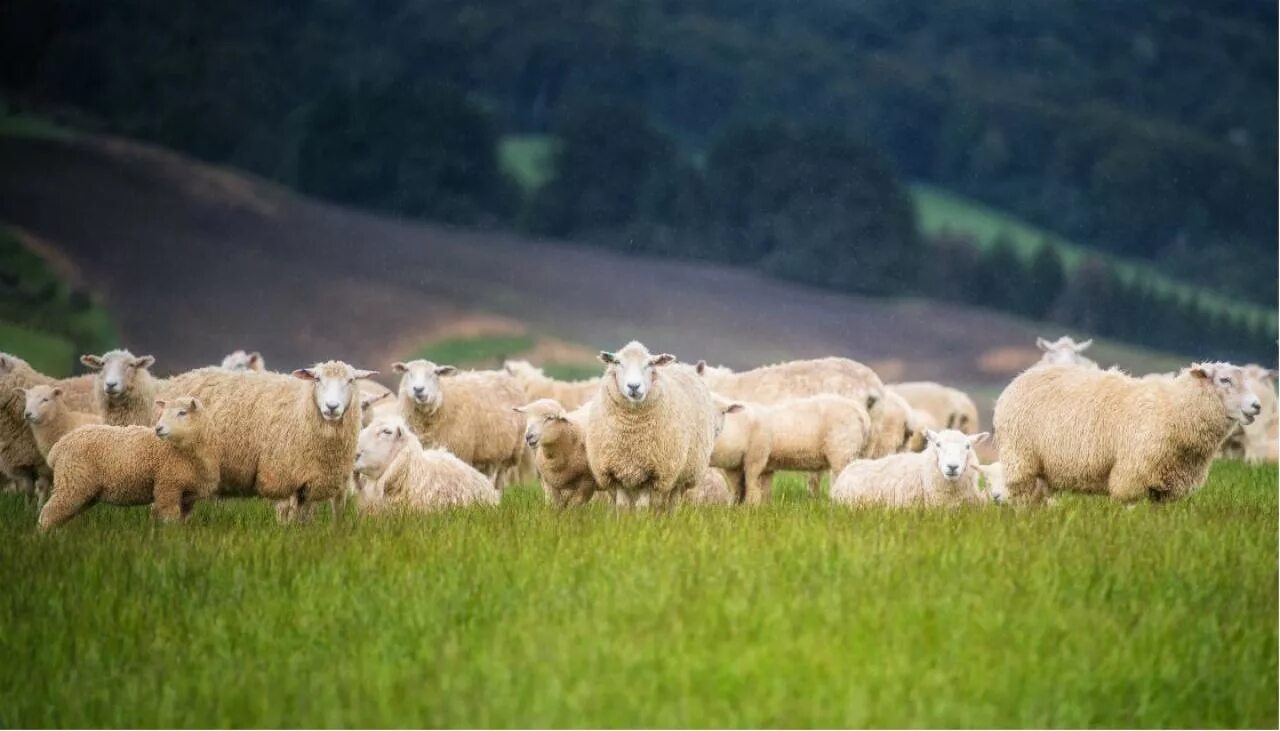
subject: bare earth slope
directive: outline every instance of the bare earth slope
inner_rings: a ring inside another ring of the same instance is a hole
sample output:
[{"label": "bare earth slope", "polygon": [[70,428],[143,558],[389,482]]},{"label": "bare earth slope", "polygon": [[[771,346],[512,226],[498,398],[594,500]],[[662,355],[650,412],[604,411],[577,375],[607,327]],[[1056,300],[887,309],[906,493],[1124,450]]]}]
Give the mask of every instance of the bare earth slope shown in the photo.
[{"label": "bare earth slope", "polygon": [[[208,364],[236,346],[262,350],[273,367],[284,369],[333,356],[378,369],[459,318],[493,314],[521,321],[539,332],[597,347],[614,347],[633,337],[689,360],[701,358],[741,367],[785,358],[834,354],[853,356],[877,366],[888,380],[935,378],[972,386],[997,388],[1030,357],[1037,329],[1030,323],[952,304],[866,299],[785,283],[739,269],[640,258],[498,233],[466,231],[379,217],[305,199],[273,185],[145,145],[108,138],[86,138],[73,142],[4,138],[0,140],[0,219],[54,248],[104,300],[120,321],[126,343],[136,352],[154,353],[167,371]],[[1140,371],[1168,367],[1171,361],[1117,348],[1098,357]]]}]

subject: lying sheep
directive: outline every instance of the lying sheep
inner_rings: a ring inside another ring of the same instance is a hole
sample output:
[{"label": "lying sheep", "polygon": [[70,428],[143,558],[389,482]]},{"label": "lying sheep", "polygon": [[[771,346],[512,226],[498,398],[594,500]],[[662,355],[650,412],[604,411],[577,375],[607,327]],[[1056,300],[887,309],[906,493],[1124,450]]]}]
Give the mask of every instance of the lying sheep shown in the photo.
[{"label": "lying sheep", "polygon": [[724,474],[718,469],[710,468],[704,471],[703,476],[695,487],[684,493],[681,500],[684,504],[705,506],[712,505],[732,505],[736,501]]},{"label": "lying sheep", "polygon": [[206,437],[214,447],[221,471],[219,494],[227,496],[260,496],[277,502],[278,515],[283,521],[295,517],[311,503],[331,500],[345,494],[351,480],[360,425],[359,390],[355,380],[369,377],[377,372],[356,369],[341,361],[330,361],[294,371],[291,375],[262,372],[231,372],[216,368],[204,368],[169,379],[161,396],[167,399],[180,392],[194,395],[204,403],[212,424]]},{"label": "lying sheep", "polygon": [[15,489],[22,493],[42,495],[46,493],[52,476],[25,418],[25,395],[16,389],[44,385],[55,385],[63,389],[62,397],[67,407],[76,411],[93,412],[95,401],[92,375],[59,380],[41,374],[20,358],[0,352],[0,471],[13,482]]},{"label": "lying sheep", "polygon": [[588,464],[584,432],[588,411],[586,406],[569,413],[554,399],[540,399],[514,409],[525,418],[525,441],[533,449],[544,492],[548,503],[558,507],[586,504],[599,489]]},{"label": "lying sheep", "polygon": [[367,480],[359,495],[359,509],[362,514],[376,514],[394,511],[428,511],[468,505],[497,505],[500,497],[487,477],[444,449],[425,450],[419,440],[400,417],[380,418],[362,430],[359,438],[355,469]]},{"label": "lying sheep", "polygon": [[1275,384],[1278,371],[1255,365],[1243,366],[1248,389],[1259,398],[1262,408],[1257,418],[1250,424],[1235,424],[1222,446],[1221,454],[1226,457],[1244,460],[1252,465],[1274,460],[1276,438],[1272,435],[1278,419]]},{"label": "lying sheep", "polygon": [[265,371],[265,361],[259,352],[247,353],[243,350],[237,350],[224,357],[221,363],[221,368],[231,371],[255,371],[260,372]]},{"label": "lying sheep", "polygon": [[154,405],[161,384],[148,371],[156,360],[150,355],[137,357],[127,350],[112,350],[101,356],[85,354],[80,359],[83,364],[98,371],[95,381],[97,393],[97,414],[101,416],[104,424],[117,426],[134,425],[150,425],[155,418]]},{"label": "lying sheep", "polygon": [[558,402],[564,409],[572,411],[588,402],[598,391],[600,379],[594,378],[576,381],[562,381],[548,377],[542,370],[523,360],[507,360],[504,364],[504,368],[519,384],[523,390],[527,401],[549,399]]},{"label": "lying sheep", "polygon": [[973,446],[989,435],[982,433],[968,436],[956,430],[926,431],[927,449],[922,452],[891,455],[880,459],[855,461],[841,472],[831,488],[832,502],[846,505],[921,506],[946,506],[984,502],[977,485],[979,472]]},{"label": "lying sheep", "polygon": [[162,521],[186,519],[196,499],[210,496],[216,489],[219,473],[215,445],[207,438],[211,425],[210,418],[199,399],[184,397],[155,403],[163,411],[155,426],[136,426],[87,425],[72,431],[55,444],[49,454],[49,462],[54,468],[53,494],[40,512],[38,524],[42,531],[58,526],[96,502],[118,505],[152,504],[154,517]]},{"label": "lying sheep", "polygon": [[1070,337],[1065,335],[1052,342],[1038,337],[1036,341],[1037,347],[1044,353],[1037,365],[1070,365],[1092,369],[1098,369],[1098,364],[1081,354],[1093,344],[1092,338],[1078,343]]},{"label": "lying sheep", "polygon": [[[1108,494],[1115,500],[1129,503],[1146,497],[1155,501],[1183,497],[1204,482],[1212,459],[1234,422],[1251,423],[1262,409],[1259,398],[1248,390],[1242,368],[1224,363],[1193,364],[1171,381],[1135,379],[1119,372],[1064,366],[1035,367],[1018,376],[999,397],[994,411],[999,454],[1010,499],[1037,502],[1046,491],[1071,491]],[[1045,490],[1037,488],[1038,479],[1043,481]]]},{"label": "lying sheep", "polygon": [[888,390],[899,395],[913,408],[924,413],[929,418],[921,420],[923,427],[935,429],[953,429],[969,434],[977,432],[979,427],[978,411],[976,405],[970,397],[960,390],[933,382],[922,381],[894,384],[887,386]]},{"label": "lying sheep", "polygon": [[25,403],[24,416],[30,428],[39,452],[47,461],[48,453],[56,442],[76,428],[90,424],[101,424],[102,420],[96,414],[72,411],[66,405],[63,397],[64,391],[60,386],[41,385],[19,390],[25,394]]},{"label": "lying sheep", "polygon": [[447,449],[464,461],[489,476],[498,490],[503,488],[506,471],[519,463],[524,446],[522,421],[512,410],[523,403],[523,393],[513,378],[504,372],[486,371],[459,372],[452,366],[440,365],[424,360],[394,363],[393,369],[402,375],[399,390],[400,414],[424,445]]},{"label": "lying sheep", "polygon": [[672,498],[697,485],[708,465],[715,439],[715,423],[718,417],[709,389],[692,367],[674,365],[675,357],[668,354],[652,355],[641,343],[633,341],[616,353],[601,352],[600,359],[607,366],[597,395],[590,403],[586,432],[588,463],[599,487],[612,492],[618,507],[642,507],[671,504]]}]

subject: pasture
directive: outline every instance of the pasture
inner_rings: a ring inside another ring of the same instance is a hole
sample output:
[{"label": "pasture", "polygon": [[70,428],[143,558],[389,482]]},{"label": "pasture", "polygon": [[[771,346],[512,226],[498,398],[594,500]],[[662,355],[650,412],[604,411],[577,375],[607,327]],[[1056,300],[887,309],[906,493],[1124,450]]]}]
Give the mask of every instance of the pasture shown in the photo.
[{"label": "pasture", "polygon": [[1277,479],[1276,470],[1220,461],[1205,488],[1182,502],[1125,509],[1102,499],[1068,498],[1040,510],[853,511],[810,499],[793,475],[780,481],[773,504],[760,508],[681,508],[669,514],[615,514],[604,505],[556,514],[532,485],[508,491],[500,508],[377,521],[318,519],[309,525],[278,527],[265,501],[202,502],[187,526],[156,527],[145,510],[98,507],[51,535],[36,535],[34,506],[17,495],[0,495],[0,586],[0,726],[472,726],[476,727],[785,726],[1275,727],[1277,720]]}]

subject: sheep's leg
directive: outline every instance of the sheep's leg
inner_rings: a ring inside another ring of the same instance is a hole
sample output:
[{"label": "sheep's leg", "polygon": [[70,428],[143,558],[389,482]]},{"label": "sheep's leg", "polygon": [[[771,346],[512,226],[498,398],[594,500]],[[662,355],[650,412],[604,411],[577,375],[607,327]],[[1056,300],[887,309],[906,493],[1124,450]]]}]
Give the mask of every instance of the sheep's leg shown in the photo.
[{"label": "sheep's leg", "polygon": [[154,497],[152,505],[152,512],[153,518],[162,523],[170,523],[180,520],[182,516],[182,486],[162,483],[154,485]]},{"label": "sheep's leg", "polygon": [[181,520],[185,522],[189,519],[193,510],[198,496],[192,492],[186,492],[181,496],[180,505]]},{"label": "sheep's leg", "polygon": [[825,473],[824,471],[817,471],[808,473],[808,490],[811,497],[815,499],[821,497],[821,481]]},{"label": "sheep's leg", "polygon": [[638,489],[633,501],[634,508],[649,508],[653,500],[653,490],[649,487],[645,487]]},{"label": "sheep's leg", "polygon": [[740,469],[722,469],[732,497],[733,504],[741,504],[745,502],[746,498],[745,472]]},{"label": "sheep's leg", "polygon": [[33,491],[36,501],[37,509],[41,508],[49,500],[52,489],[52,475],[45,470],[37,470],[35,478],[33,482]]},{"label": "sheep's leg", "polygon": [[1045,491],[1041,489],[1039,479],[1039,465],[1026,460],[1008,457],[1006,461],[1002,461],[1007,493],[1010,503],[1014,505],[1037,505],[1043,501]]},{"label": "sheep's leg", "polygon": [[96,493],[89,491],[80,491],[68,489],[64,485],[62,489],[55,489],[52,496],[44,505],[40,512],[38,520],[38,527],[42,530],[48,530],[66,522],[90,505],[96,497]]},{"label": "sheep's leg", "polygon": [[278,524],[287,524],[295,521],[298,516],[299,510],[299,499],[296,492],[287,498],[275,501],[275,511]]}]

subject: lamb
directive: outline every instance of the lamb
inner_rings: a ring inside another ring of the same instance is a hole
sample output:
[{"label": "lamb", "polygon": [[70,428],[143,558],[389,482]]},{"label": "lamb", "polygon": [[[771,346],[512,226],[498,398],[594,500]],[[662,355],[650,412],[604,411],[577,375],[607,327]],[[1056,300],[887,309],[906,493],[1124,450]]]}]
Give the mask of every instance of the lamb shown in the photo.
[{"label": "lamb", "polygon": [[675,357],[669,354],[652,355],[640,342],[633,341],[616,353],[601,352],[600,359],[606,366],[605,375],[588,412],[586,434],[588,462],[599,487],[613,492],[618,508],[666,505],[699,482],[708,466],[715,439],[715,423],[719,416],[708,388],[692,367],[674,365]]},{"label": "lamb", "polygon": [[924,452],[892,455],[874,460],[860,460],[851,464],[840,473],[831,490],[832,502],[846,505],[921,506],[951,506],[984,502],[978,487],[979,472],[973,446],[988,437],[987,433],[967,435],[955,430],[934,431],[926,431],[927,448]]},{"label": "lamb", "polygon": [[924,427],[938,429],[954,429],[968,434],[977,433],[979,426],[978,411],[976,405],[970,397],[960,390],[933,382],[924,381],[894,384],[887,386],[888,390],[897,394],[905,400],[912,408],[924,413],[929,418],[921,420]]},{"label": "lamb", "polygon": [[64,402],[62,388],[58,386],[40,385],[25,389],[18,389],[26,394],[24,416],[31,429],[39,453],[47,462],[48,453],[56,442],[75,429],[88,424],[101,424],[103,420],[95,414],[71,411]]},{"label": "lamb", "polygon": [[399,388],[400,414],[424,445],[444,448],[490,477],[499,492],[503,488],[507,471],[519,464],[524,447],[523,420],[512,410],[524,402],[523,393],[515,379],[505,372],[479,371],[460,373],[453,366],[436,364],[426,360],[394,363],[393,369],[402,375]]},{"label": "lamb", "polygon": [[576,381],[562,381],[548,377],[542,370],[523,360],[507,360],[504,364],[505,371],[515,378],[524,391],[526,400],[531,401],[549,399],[558,402],[564,409],[572,411],[585,404],[597,393],[600,379],[594,378]]},{"label": "lamb", "polygon": [[1278,419],[1275,385],[1277,371],[1256,365],[1243,366],[1248,387],[1259,399],[1263,409],[1251,425],[1236,424],[1222,445],[1221,454],[1226,457],[1242,459],[1251,464],[1258,464],[1268,461],[1276,461],[1274,456],[1276,440],[1272,435]]},{"label": "lamb", "polygon": [[42,385],[55,385],[63,389],[63,399],[68,407],[76,411],[92,411],[94,407],[93,376],[86,376],[57,380],[38,372],[19,357],[0,352],[0,469],[13,483],[19,492],[42,495],[47,491],[52,475],[36,444],[35,439],[25,419],[25,396],[16,389]]},{"label": "lamb", "polygon": [[221,363],[221,368],[232,371],[255,371],[260,372],[265,371],[265,361],[259,352],[247,353],[243,350],[237,350],[224,357]]},{"label": "lamb", "polygon": [[1251,423],[1262,410],[1261,402],[1247,387],[1244,370],[1228,363],[1200,363],[1191,365],[1170,381],[1137,379],[1117,371],[1105,371],[1068,366],[1043,366],[1032,368],[1015,378],[996,401],[994,425],[998,436],[999,457],[1011,502],[1039,502],[1046,492],[1067,491],[1108,494],[1116,501],[1132,503],[1145,497],[1155,501],[1182,498],[1204,483],[1212,458],[1235,422]]},{"label": "lamb", "polygon": [[682,502],[691,505],[732,505],[735,501],[725,476],[719,469],[707,468],[697,486],[683,494]]},{"label": "lamb", "polygon": [[377,514],[395,511],[427,511],[470,505],[498,505],[499,495],[487,477],[446,450],[440,449],[426,450],[401,417],[379,418],[362,430],[359,437],[355,469],[367,479],[359,498],[360,513]]},{"label": "lamb", "polygon": [[72,431],[55,444],[48,455],[54,470],[54,484],[52,496],[40,512],[38,523],[40,530],[48,530],[64,523],[94,503],[101,502],[117,505],[153,504],[153,515],[164,523],[188,517],[196,499],[212,495],[218,482],[218,464],[213,443],[206,437],[211,427],[210,416],[198,398],[183,397],[155,403],[163,410],[155,427],[137,426],[88,425]]},{"label": "lamb", "polygon": [[329,361],[285,375],[276,373],[230,372],[214,367],[200,369],[169,379],[161,396],[166,399],[179,392],[193,395],[203,401],[212,423],[205,438],[212,443],[221,473],[220,496],[260,496],[277,502],[277,514],[282,522],[294,519],[311,504],[344,496],[352,477],[361,414],[356,379],[369,377],[377,372],[357,369],[340,361]]},{"label": "lamb", "polygon": [[1078,343],[1068,336],[1065,335],[1052,342],[1038,337],[1036,341],[1037,347],[1044,352],[1037,365],[1072,365],[1092,369],[1098,369],[1098,364],[1081,354],[1093,344],[1092,338]]},{"label": "lamb", "polygon": [[97,393],[97,411],[105,424],[117,426],[136,425],[150,425],[155,418],[154,404],[161,385],[148,371],[156,359],[149,355],[137,357],[127,350],[112,350],[102,356],[84,355],[80,359],[83,364],[98,371],[95,381]]},{"label": "lamb", "polygon": [[540,399],[513,409],[525,418],[525,442],[533,449],[544,492],[548,503],[558,507],[576,506],[590,501],[599,488],[588,464],[584,430],[589,409],[586,405],[572,412],[566,412],[562,405],[552,399]]}]

